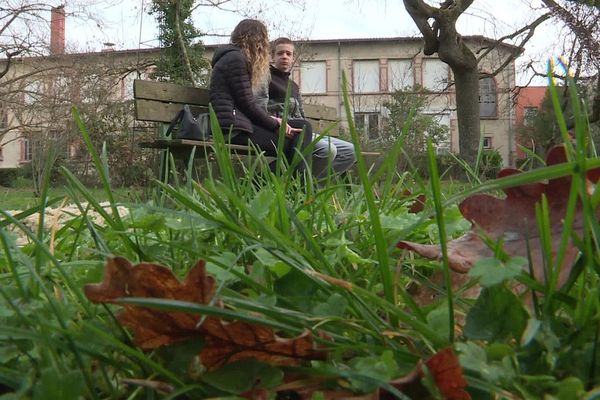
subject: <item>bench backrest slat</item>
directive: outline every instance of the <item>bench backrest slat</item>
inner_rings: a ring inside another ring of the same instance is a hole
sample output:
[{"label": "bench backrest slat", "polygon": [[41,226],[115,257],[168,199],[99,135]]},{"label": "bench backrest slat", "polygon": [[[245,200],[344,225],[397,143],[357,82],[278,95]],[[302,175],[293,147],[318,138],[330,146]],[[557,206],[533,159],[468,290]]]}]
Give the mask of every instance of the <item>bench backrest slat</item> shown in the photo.
[{"label": "bench backrest slat", "polygon": [[[136,79],[134,83],[135,118],[140,121],[170,123],[185,104],[191,105],[194,113],[204,112],[208,111],[209,97],[208,89],[190,87],[178,84]],[[321,105],[304,104],[305,114],[312,124],[315,132],[321,131],[331,123],[337,120],[337,114],[335,108]]]},{"label": "bench backrest slat", "polygon": [[134,97],[137,99],[146,99],[167,102],[207,106],[209,102],[209,94],[208,89],[190,87],[172,83],[143,80],[134,80]]},{"label": "bench backrest slat", "polygon": [[[165,123],[170,123],[182,108],[184,104],[182,103],[168,103],[157,101],[139,99],[135,101],[135,116],[137,120],[142,121],[160,122]],[[191,109],[195,115],[202,112],[208,112],[208,107],[192,106]]]},{"label": "bench backrest slat", "polygon": [[203,88],[195,88],[171,83],[142,80],[134,80],[135,116],[137,120],[146,121],[169,123],[182,108],[184,104],[195,105],[192,109],[195,113],[208,111],[209,98],[208,90]]},{"label": "bench backrest slat", "polygon": [[307,118],[318,120],[335,121],[338,119],[337,114],[335,108],[321,105],[311,104],[303,104],[304,112]]}]

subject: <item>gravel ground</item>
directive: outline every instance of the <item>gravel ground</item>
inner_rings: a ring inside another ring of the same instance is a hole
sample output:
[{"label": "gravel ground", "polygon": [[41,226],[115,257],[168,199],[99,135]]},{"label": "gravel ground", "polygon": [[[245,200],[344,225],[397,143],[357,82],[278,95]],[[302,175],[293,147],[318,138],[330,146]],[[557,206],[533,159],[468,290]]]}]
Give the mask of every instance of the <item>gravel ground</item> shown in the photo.
[{"label": "gravel ground", "polygon": [[[71,204],[53,208],[49,207],[45,209],[44,228],[53,234],[68,221],[80,215],[80,212],[76,205]],[[17,241],[17,245],[24,245],[30,243],[29,239],[23,231],[14,225],[9,225],[8,230],[18,236]],[[39,218],[39,212],[29,216],[21,221],[32,231],[36,232],[38,228]],[[100,225],[104,224],[104,220],[100,214],[94,210],[90,210],[87,215],[95,224]],[[117,209],[121,218],[129,214],[129,210],[123,206],[118,206]],[[105,202],[100,205],[106,210],[108,214],[113,214],[109,202]],[[8,214],[15,215],[21,212],[20,210],[8,210]],[[87,204],[83,203],[82,206],[85,211]]]}]

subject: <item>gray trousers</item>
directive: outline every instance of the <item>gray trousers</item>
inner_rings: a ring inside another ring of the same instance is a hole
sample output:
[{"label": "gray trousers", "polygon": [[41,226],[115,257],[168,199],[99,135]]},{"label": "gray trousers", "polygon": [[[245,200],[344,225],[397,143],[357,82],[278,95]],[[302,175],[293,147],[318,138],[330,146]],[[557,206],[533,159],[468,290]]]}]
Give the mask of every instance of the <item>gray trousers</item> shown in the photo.
[{"label": "gray trousers", "polygon": [[[335,174],[339,174],[347,170],[353,165],[356,160],[354,146],[352,143],[330,136],[324,136],[315,144],[315,148],[313,152],[313,175],[317,178],[321,178],[326,177],[329,169]],[[313,134],[313,140],[317,138],[319,134]]]}]

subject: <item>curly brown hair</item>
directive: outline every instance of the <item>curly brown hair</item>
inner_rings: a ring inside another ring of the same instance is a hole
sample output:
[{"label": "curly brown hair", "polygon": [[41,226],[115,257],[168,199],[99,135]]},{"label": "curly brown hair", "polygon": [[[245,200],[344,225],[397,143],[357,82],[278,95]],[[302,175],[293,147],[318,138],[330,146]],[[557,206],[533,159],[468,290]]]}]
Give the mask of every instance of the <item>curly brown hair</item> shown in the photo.
[{"label": "curly brown hair", "polygon": [[253,19],[243,19],[235,28],[231,34],[230,43],[239,47],[247,59],[250,67],[250,75],[253,91],[257,91],[269,79],[270,49],[267,28],[261,21]]}]

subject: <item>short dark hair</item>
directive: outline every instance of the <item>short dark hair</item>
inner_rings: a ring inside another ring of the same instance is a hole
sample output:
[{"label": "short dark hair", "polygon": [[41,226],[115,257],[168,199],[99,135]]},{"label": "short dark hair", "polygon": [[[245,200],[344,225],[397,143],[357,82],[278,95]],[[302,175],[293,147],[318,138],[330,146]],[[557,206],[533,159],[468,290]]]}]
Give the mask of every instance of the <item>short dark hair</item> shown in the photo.
[{"label": "short dark hair", "polygon": [[271,53],[274,54],[277,46],[283,44],[287,44],[294,45],[294,42],[290,39],[286,37],[280,37],[272,41],[271,46]]}]

